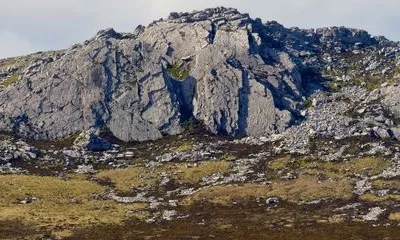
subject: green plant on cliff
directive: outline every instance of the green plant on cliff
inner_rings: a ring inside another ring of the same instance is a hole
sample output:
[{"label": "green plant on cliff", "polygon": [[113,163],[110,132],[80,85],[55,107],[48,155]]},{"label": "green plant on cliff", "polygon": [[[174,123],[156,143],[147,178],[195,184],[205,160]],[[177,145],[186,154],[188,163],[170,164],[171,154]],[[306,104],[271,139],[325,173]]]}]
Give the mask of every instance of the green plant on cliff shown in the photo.
[{"label": "green plant on cliff", "polygon": [[184,67],[181,66],[177,64],[173,64],[167,68],[167,70],[170,74],[173,77],[179,80],[183,80],[187,78],[189,75],[190,71]]}]

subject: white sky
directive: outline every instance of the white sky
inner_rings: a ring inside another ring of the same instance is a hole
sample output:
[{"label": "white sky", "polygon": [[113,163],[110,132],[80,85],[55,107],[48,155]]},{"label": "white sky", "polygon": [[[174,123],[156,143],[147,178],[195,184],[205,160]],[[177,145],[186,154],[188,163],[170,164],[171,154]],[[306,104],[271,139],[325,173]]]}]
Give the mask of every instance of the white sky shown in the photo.
[{"label": "white sky", "polygon": [[313,28],[329,26],[344,26],[365,29],[373,35],[383,35],[392,40],[400,40],[399,20],[400,0],[270,0],[10,0],[0,0],[0,58],[5,57],[21,55],[37,51],[66,48],[75,43],[84,41],[95,35],[98,30],[110,27],[122,32],[132,32],[138,24],[146,25],[153,20],[167,17],[170,11],[190,11],[219,6],[234,7],[244,13],[249,13],[254,18],[259,17],[264,21],[275,20],[288,27],[297,26],[303,28]]}]

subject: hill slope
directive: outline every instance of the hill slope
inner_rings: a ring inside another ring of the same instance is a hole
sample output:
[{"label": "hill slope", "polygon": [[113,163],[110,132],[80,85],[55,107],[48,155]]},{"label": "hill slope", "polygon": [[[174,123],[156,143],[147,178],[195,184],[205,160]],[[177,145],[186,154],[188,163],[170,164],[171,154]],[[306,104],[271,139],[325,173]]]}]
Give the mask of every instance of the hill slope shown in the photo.
[{"label": "hill slope", "polygon": [[[63,51],[36,54],[16,59],[7,59],[0,62],[4,87],[0,94],[0,129],[35,139],[60,139],[92,128],[107,129],[115,136],[124,141],[141,141],[161,138],[164,134],[176,134],[182,132],[182,123],[190,119],[202,122],[210,132],[232,136],[246,136],[258,137],[295,131],[290,127],[307,121],[307,107],[319,105],[309,97],[321,91],[326,94],[330,91],[368,94],[384,82],[397,82],[398,76],[399,45],[380,37],[372,37],[365,31],[340,27],[312,30],[288,29],[275,22],[262,23],[260,19],[252,19],[247,15],[230,8],[216,8],[190,13],[173,13],[166,19],[153,22],[147,27],[139,26],[134,33],[122,34],[110,29],[100,31],[94,38]],[[396,89],[391,88],[386,91],[388,106],[397,106]],[[348,88],[355,86],[360,88],[349,92]],[[349,121],[343,120],[347,132]],[[396,125],[392,123],[384,131]],[[364,124],[360,128],[370,127]]]}]

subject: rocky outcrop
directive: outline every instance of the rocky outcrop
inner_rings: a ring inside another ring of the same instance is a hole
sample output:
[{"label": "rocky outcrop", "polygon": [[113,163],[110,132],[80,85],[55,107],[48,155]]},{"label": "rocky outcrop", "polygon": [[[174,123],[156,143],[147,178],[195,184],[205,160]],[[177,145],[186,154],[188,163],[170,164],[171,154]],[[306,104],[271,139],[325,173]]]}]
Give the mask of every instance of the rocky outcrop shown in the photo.
[{"label": "rocky outcrop", "polygon": [[[296,65],[284,51],[268,47],[265,30],[261,22],[250,19],[247,14],[241,14],[234,9],[216,8],[190,14],[172,14],[168,19],[152,23],[148,28],[139,27],[134,34],[120,34],[111,29],[102,30],[92,39],[82,44],[75,45],[64,52],[60,59],[46,58],[34,60],[24,73],[23,80],[0,93],[0,128],[28,137],[50,139],[59,139],[90,128],[107,126],[117,138],[126,141],[140,141],[156,139],[166,134],[175,134],[181,131],[180,123],[191,117],[203,122],[209,130],[215,133],[222,133],[233,136],[240,134],[259,136],[279,132],[290,125],[293,113],[301,99],[301,78]],[[184,77],[177,75],[176,72],[187,72]]]},{"label": "rocky outcrop", "polygon": [[[315,30],[288,29],[275,22],[262,23],[260,19],[251,19],[248,14],[241,14],[237,10],[228,8],[215,8],[191,13],[171,13],[168,18],[153,22],[147,27],[139,26],[133,34],[119,33],[112,29],[102,30],[93,38],[59,53],[55,57],[48,54],[38,55],[24,71],[20,81],[0,91],[0,129],[36,139],[58,139],[94,128],[109,129],[114,136],[124,141],[141,141],[157,139],[169,134],[176,134],[182,131],[181,123],[193,118],[201,122],[213,133],[231,136],[248,136],[255,137],[268,136],[302,129],[304,125],[297,127],[301,121],[306,120],[304,113],[306,98],[338,85],[349,86],[357,80],[363,88],[369,84],[361,81],[356,77],[394,76],[395,70],[382,67],[393,62],[398,46],[382,38],[373,38],[365,31],[341,27],[323,28]],[[343,126],[344,133],[351,119],[347,116],[336,120],[338,126]],[[385,104],[395,112],[397,104],[390,100],[390,93]],[[327,84],[331,74],[341,74],[332,85]],[[364,69],[354,71],[351,67],[366,65]],[[377,56],[375,61],[371,52],[387,56],[387,58]],[[345,107],[331,110],[340,114]],[[384,130],[393,138],[392,130]],[[331,127],[328,132],[334,134],[336,130]],[[384,126],[395,129],[392,123]],[[295,123],[292,131],[285,131]],[[386,65],[382,60],[377,59],[389,59]],[[358,60],[352,65],[348,60]],[[356,75],[345,75],[350,72]]]}]

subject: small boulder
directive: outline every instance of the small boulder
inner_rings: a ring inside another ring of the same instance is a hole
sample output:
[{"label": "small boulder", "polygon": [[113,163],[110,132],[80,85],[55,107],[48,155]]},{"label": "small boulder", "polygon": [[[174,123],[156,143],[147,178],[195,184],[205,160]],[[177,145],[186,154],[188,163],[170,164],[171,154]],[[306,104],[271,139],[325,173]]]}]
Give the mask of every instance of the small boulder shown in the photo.
[{"label": "small boulder", "polygon": [[378,127],[374,127],[372,130],[374,136],[378,137],[382,139],[386,139],[390,138],[390,135],[388,131],[382,128]]},{"label": "small boulder", "polygon": [[391,128],[390,130],[392,137],[396,140],[400,141],[400,128]]},{"label": "small boulder", "polygon": [[95,173],[94,167],[91,165],[78,165],[78,167],[75,171],[76,173],[83,174],[91,174]]},{"label": "small boulder", "polygon": [[89,151],[99,152],[103,151],[107,151],[112,149],[112,144],[111,144],[106,140],[98,136],[98,130],[89,130],[87,131],[82,133],[78,136],[74,142],[74,146],[76,147],[83,148]]},{"label": "small boulder", "polygon": [[266,201],[267,204],[270,205],[274,205],[279,203],[279,198],[277,197],[270,197],[272,198],[268,198]]},{"label": "small boulder", "polygon": [[123,36],[121,34],[117,32],[112,28],[107,28],[109,29],[105,29],[98,32],[95,38],[97,40],[104,38],[106,39],[108,38],[112,38],[119,39]]}]

